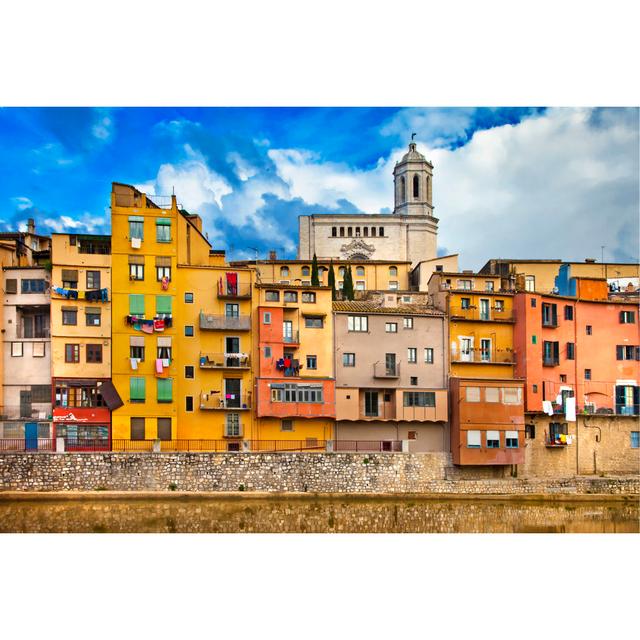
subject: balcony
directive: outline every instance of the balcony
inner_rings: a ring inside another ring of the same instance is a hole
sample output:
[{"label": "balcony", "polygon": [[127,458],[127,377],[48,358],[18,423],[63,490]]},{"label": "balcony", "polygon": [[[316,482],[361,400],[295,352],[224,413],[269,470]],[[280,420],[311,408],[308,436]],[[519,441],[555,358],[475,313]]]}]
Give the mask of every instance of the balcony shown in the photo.
[{"label": "balcony", "polygon": [[400,363],[395,363],[391,365],[387,365],[386,363],[376,362],[373,366],[373,378],[391,379],[395,379],[399,378],[400,374]]},{"label": "balcony", "polygon": [[199,360],[199,365],[201,369],[217,369],[222,370],[226,369],[241,370],[250,370],[250,355],[242,353],[200,353]]},{"label": "balcony", "polygon": [[224,393],[220,392],[202,392],[200,396],[200,410],[233,410],[238,411],[251,409],[251,394],[235,394],[235,397],[227,398]]},{"label": "balcony", "polygon": [[297,331],[292,331],[290,335],[283,335],[282,341],[286,344],[294,344],[298,345],[300,344],[299,337],[299,331],[295,330]]},{"label": "balcony", "polygon": [[557,357],[543,357],[543,366],[546,367],[550,367],[559,366],[559,358]]},{"label": "balcony", "polygon": [[460,352],[456,350],[451,350],[451,362],[458,364],[463,363],[483,364],[506,365],[511,365],[515,364],[515,353],[512,351],[505,351],[501,350],[495,351],[479,349],[474,348],[466,351]]},{"label": "balcony", "polygon": [[247,331],[251,329],[251,319],[249,315],[232,316],[207,314],[201,311],[200,316],[200,330],[207,330],[242,331]]},{"label": "balcony", "polygon": [[251,284],[247,283],[237,283],[233,284],[229,282],[224,282],[219,280],[217,293],[219,299],[251,299]]},{"label": "balcony", "polygon": [[475,306],[466,307],[454,306],[449,309],[450,319],[461,320],[495,322],[514,322],[515,318],[512,311],[501,308],[492,307],[487,311],[482,311]]}]

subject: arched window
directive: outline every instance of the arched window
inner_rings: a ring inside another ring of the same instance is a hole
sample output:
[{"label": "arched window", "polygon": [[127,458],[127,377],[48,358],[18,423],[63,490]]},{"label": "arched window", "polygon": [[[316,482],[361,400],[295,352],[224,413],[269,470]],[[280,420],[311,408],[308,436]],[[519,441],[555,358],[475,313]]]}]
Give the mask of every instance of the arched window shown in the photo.
[{"label": "arched window", "polygon": [[332,227],[332,237],[336,237],[337,235],[337,229],[336,227]]},{"label": "arched window", "polygon": [[368,237],[369,229],[368,227],[363,227],[364,237]]},{"label": "arched window", "polygon": [[376,235],[376,228],[374,227],[371,228],[371,233],[372,237],[375,237]]},{"label": "arched window", "polygon": [[303,266],[302,269],[302,275],[303,277],[311,275],[310,274],[310,267],[308,266]]},{"label": "arched window", "polygon": [[394,277],[396,277],[398,272],[397,268],[396,266],[393,266],[389,267],[389,276]]},{"label": "arched window", "polygon": [[360,266],[356,267],[356,276],[360,277],[364,277],[365,273],[365,269],[363,266]]},{"label": "arched window", "polygon": [[324,273],[328,270],[326,267],[320,266],[318,268],[318,274],[320,279],[322,279],[324,277]]},{"label": "arched window", "polygon": [[379,236],[382,237],[384,236],[384,229],[383,227],[379,227]]},{"label": "arched window", "polygon": [[400,180],[400,199],[403,203],[406,199],[406,185],[405,178],[403,175]]},{"label": "arched window", "polygon": [[338,273],[340,277],[344,277],[344,276],[346,272],[346,268],[343,266],[338,268]]},{"label": "arched window", "polygon": [[355,236],[358,237],[360,236],[360,227],[356,227],[355,230]]},{"label": "arched window", "polygon": [[428,176],[426,179],[426,186],[425,199],[428,200],[430,199],[430,180]]},{"label": "arched window", "polygon": [[413,197],[415,198],[419,198],[419,178],[417,174],[415,174],[413,178]]},{"label": "arched window", "polygon": [[352,237],[353,233],[353,229],[352,227],[348,227],[347,229],[347,233],[348,237]]},{"label": "arched window", "polygon": [[280,269],[280,277],[283,278],[288,278],[289,276],[289,268],[286,266],[282,266]]},{"label": "arched window", "polygon": [[345,231],[344,227],[340,227],[340,237],[344,237],[345,233],[343,232]]}]

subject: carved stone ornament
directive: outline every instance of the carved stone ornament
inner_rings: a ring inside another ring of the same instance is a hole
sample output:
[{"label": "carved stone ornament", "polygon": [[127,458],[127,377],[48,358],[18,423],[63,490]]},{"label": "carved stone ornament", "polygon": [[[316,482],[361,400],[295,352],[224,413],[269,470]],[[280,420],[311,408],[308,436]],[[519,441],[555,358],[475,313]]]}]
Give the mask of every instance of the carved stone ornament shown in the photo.
[{"label": "carved stone ornament", "polygon": [[367,244],[360,238],[355,238],[347,244],[342,245],[340,249],[344,259],[360,258],[364,255],[368,260],[375,251],[375,246]]}]

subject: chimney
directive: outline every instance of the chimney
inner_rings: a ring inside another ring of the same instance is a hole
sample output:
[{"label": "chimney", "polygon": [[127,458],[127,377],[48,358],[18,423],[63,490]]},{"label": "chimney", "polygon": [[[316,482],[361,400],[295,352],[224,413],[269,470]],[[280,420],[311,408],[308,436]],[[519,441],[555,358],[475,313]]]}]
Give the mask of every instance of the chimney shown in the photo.
[{"label": "chimney", "polygon": [[272,261],[276,261],[277,259],[277,252],[274,250],[270,250],[269,253],[269,260]]},{"label": "chimney", "polygon": [[596,263],[596,259],[592,258],[585,258],[585,263]]},{"label": "chimney", "polygon": [[33,218],[29,218],[27,222],[27,233],[31,234],[35,234],[35,221]]}]

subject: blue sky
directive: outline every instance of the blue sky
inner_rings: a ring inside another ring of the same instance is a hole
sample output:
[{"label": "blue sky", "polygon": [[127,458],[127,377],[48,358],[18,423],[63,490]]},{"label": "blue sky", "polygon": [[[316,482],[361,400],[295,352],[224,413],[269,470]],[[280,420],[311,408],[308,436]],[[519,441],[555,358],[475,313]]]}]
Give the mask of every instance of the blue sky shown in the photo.
[{"label": "blue sky", "polygon": [[39,231],[109,232],[109,193],[112,180],[133,184],[150,193],[168,194],[173,188],[185,208],[201,215],[213,246],[227,249],[231,258],[254,257],[253,246],[263,255],[272,247],[284,256],[294,257],[298,214],[318,212],[389,212],[392,207],[392,169],[414,131],[420,150],[435,164],[434,199],[440,224],[440,252],[460,252],[463,268],[478,268],[491,257],[528,257],[576,259],[599,257],[604,244],[606,260],[638,260],[638,109],[532,108],[165,108],[0,108],[0,230],[11,230],[36,217]]}]

